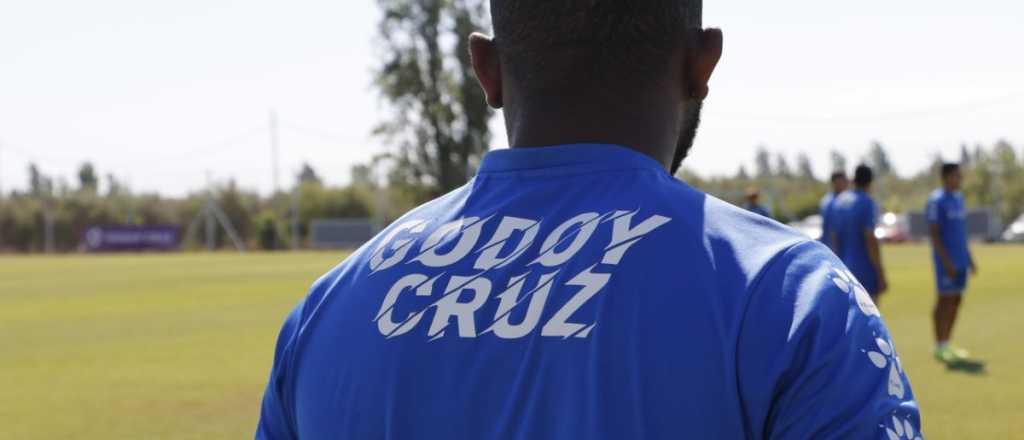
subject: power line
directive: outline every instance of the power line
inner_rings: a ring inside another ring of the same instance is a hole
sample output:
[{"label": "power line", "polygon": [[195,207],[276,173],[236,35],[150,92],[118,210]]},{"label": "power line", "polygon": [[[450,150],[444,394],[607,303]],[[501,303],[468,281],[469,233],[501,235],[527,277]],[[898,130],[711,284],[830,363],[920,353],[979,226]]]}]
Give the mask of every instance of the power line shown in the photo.
[{"label": "power line", "polygon": [[184,158],[189,158],[201,153],[209,153],[218,150],[225,150],[238,145],[241,141],[246,140],[253,136],[264,132],[268,128],[262,124],[234,135],[222,139],[218,141],[205,144],[172,154],[145,159],[147,162],[155,160],[172,160]]},{"label": "power line", "polygon": [[282,122],[283,127],[297,133],[318,138],[325,141],[342,144],[348,143],[350,141],[346,136],[328,131],[302,126],[286,121]]}]

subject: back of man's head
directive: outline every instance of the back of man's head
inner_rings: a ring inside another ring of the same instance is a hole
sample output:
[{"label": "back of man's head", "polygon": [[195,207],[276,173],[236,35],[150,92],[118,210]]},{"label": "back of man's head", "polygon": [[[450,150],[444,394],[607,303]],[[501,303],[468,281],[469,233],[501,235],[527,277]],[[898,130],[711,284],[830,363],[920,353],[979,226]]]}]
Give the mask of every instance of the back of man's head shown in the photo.
[{"label": "back of man's head", "polygon": [[701,0],[491,0],[490,4],[495,37],[501,56],[503,68],[518,85],[532,92],[562,93],[566,87],[584,88],[591,92],[618,91],[625,87],[638,87],[648,84],[671,68],[669,55],[685,41],[685,33],[701,27]]},{"label": "back of man's head", "polygon": [[951,175],[959,171],[961,167],[956,163],[942,163],[940,174],[942,178],[947,178]]},{"label": "back of man's head", "polygon": [[854,183],[857,188],[866,188],[870,186],[873,181],[873,171],[871,167],[862,164],[858,166],[855,170]]},{"label": "back of man's head", "polygon": [[843,171],[836,171],[831,174],[830,178],[830,182],[834,191],[842,191],[846,189],[848,184],[848,179],[846,173]]}]

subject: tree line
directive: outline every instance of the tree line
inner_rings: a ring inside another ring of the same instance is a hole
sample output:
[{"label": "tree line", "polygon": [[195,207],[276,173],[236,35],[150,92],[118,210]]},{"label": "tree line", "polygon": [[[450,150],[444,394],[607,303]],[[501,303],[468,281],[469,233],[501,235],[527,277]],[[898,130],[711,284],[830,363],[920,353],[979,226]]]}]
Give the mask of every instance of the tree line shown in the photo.
[{"label": "tree line", "polygon": [[[183,233],[210,197],[217,202],[248,247],[269,250],[290,248],[292,218],[297,220],[299,246],[306,243],[310,221],[317,218],[367,218],[389,223],[409,209],[437,195],[438,186],[425,182],[410,183],[402,170],[391,170],[385,183],[374,182],[369,165],[353,166],[351,184],[335,187],[324,184],[312,166],[304,164],[291,190],[262,196],[231,181],[178,198],[134,192],[110,173],[101,179],[92,163],[80,165],[74,184],[45,174],[36,164],[30,164],[27,189],[0,196],[0,252],[40,252],[46,250],[46,228],[52,230],[52,249],[60,252],[75,251],[81,244],[83,230],[91,226],[109,224],[178,225]],[[795,160],[762,146],[755,151],[752,171],[742,165],[733,176],[703,177],[684,167],[678,176],[692,185],[727,201],[741,205],[746,188],[757,185],[779,221],[792,221],[817,213],[819,198],[828,190],[827,175],[817,175],[807,154],[797,154]],[[959,162],[963,163],[965,197],[970,208],[990,208],[1006,225],[1024,211],[1024,159],[1010,143],[1001,141],[991,146],[962,147]],[[866,163],[876,170],[875,196],[884,210],[899,212],[922,209],[930,191],[938,185],[937,171],[942,161],[936,157],[931,166],[907,177],[896,173],[883,144],[874,143],[865,157],[852,161],[836,150],[831,153],[831,168],[848,170],[858,163]],[[200,237],[185,237],[185,248],[202,247]],[[215,237],[217,246],[228,244],[222,232]]]},{"label": "tree line", "polygon": [[[377,215],[382,220],[395,219],[401,211],[425,197],[401,186],[380,188],[372,182],[365,166],[354,167],[352,184],[342,187],[326,186],[309,163],[303,166],[291,190],[263,197],[254,191],[239,187],[233,180],[177,198],[151,193],[136,193],[110,173],[101,179],[92,163],[80,165],[75,184],[45,174],[36,164],[30,164],[27,189],[0,196],[0,252],[41,252],[47,250],[65,252],[79,249],[84,231],[90,226],[120,224],[145,225],[177,225],[183,234],[210,198],[214,199],[248,247],[270,250],[289,248],[292,244],[290,227],[293,219],[297,220],[299,245],[306,241],[310,220],[318,218],[372,218]],[[185,248],[202,246],[200,233],[193,237],[183,237]],[[223,231],[217,231],[216,246],[228,244]],[[391,202],[380,203],[385,197]],[[47,235],[53,238],[47,244]]]},{"label": "tree line", "polygon": [[[746,189],[753,186],[761,190],[763,203],[769,205],[778,220],[788,222],[804,218],[817,212],[819,199],[829,190],[828,176],[817,176],[806,153],[796,155],[796,166],[791,166],[789,158],[781,153],[773,153],[764,146],[756,148],[753,171],[741,165],[734,175],[705,178],[685,168],[680,173],[681,178],[696,187],[733,203],[742,204]],[[955,161],[961,164],[964,177],[963,190],[968,208],[989,208],[1005,226],[1024,212],[1024,154],[1019,155],[1017,149],[1007,141],[999,141],[991,146],[961,146],[959,157]],[[933,157],[928,167],[909,175],[901,175],[896,172],[885,145],[874,141],[864,157],[850,159],[836,149],[830,152],[830,169],[851,172],[854,165],[863,164],[871,166],[876,176],[872,191],[882,210],[897,212],[923,210],[929,193],[939,186],[938,170],[944,160],[938,156]]]}]

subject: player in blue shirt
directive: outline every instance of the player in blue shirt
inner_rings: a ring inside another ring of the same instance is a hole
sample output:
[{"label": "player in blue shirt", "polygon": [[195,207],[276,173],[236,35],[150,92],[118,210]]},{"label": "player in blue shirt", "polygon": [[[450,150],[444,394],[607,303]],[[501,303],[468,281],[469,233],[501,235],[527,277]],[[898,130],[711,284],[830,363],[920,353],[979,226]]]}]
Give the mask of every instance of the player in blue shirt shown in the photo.
[{"label": "player in blue shirt", "polygon": [[873,180],[873,170],[865,165],[859,165],[855,170],[854,189],[841,194],[835,202],[834,215],[836,219],[836,253],[866,289],[876,302],[879,296],[887,290],[887,282],[881,259],[879,243],[874,233],[878,216],[878,206],[869,193]]},{"label": "player in blue shirt", "polygon": [[747,189],[746,196],[746,201],[745,208],[749,211],[767,218],[772,218],[770,210],[760,203],[760,189],[756,187],[751,187]]},{"label": "player in blue shirt", "polygon": [[836,250],[835,224],[839,221],[835,218],[834,211],[835,200],[848,188],[848,179],[844,171],[836,171],[831,175],[830,180],[832,191],[825,194],[819,204],[819,214],[822,220],[822,231],[820,240],[830,248]]},{"label": "player in blue shirt", "polygon": [[947,163],[941,167],[942,187],[931,193],[927,202],[926,211],[932,248],[938,296],[933,316],[936,342],[935,357],[941,361],[949,363],[963,360],[967,355],[966,351],[951,346],[949,342],[967,282],[968,271],[976,274],[977,268],[969,250],[966,223],[966,213],[962,193],[959,192],[962,179],[959,164]]},{"label": "player in blue shirt", "polygon": [[700,27],[700,2],[593,0],[584,1],[491,1],[495,38],[471,36],[474,68],[491,106],[504,109],[511,149],[489,152],[467,185],[409,212],[318,280],[287,318],[279,335],[256,435],[257,439],[509,440],[919,438],[919,411],[889,332],[868,294],[826,247],[787,227],[701,193],[672,177],[692,144],[709,78],[722,52],[721,32]]}]

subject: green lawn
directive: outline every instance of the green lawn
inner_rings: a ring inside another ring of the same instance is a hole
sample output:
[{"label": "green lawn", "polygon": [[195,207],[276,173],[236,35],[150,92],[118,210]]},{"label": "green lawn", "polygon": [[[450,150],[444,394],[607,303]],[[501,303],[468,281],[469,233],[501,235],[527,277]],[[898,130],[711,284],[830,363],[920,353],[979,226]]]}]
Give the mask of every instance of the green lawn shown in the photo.
[{"label": "green lawn", "polygon": [[[337,253],[226,254],[126,255],[122,256],[0,257],[0,439],[151,439],[246,438],[251,437],[278,327],[283,317],[315,278],[343,257]],[[1024,335],[1024,302],[1019,281],[1024,270],[1024,246],[975,246],[982,273],[972,284],[955,340],[989,363],[988,374],[978,375],[947,371],[931,359],[930,313],[933,283],[925,246],[888,246],[885,251],[892,289],[881,305],[924,412],[925,433],[932,439],[1024,439],[1024,345],[1017,336]]]}]

